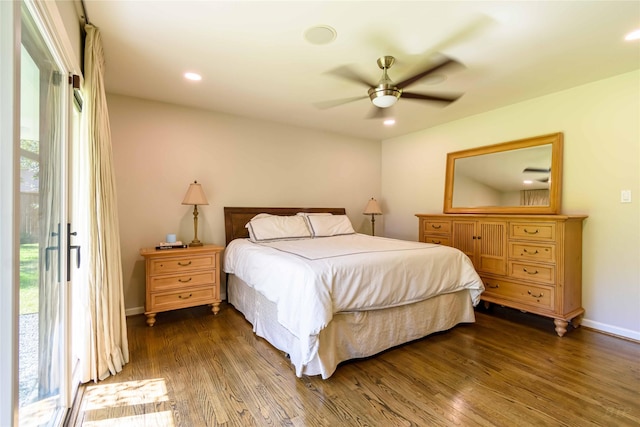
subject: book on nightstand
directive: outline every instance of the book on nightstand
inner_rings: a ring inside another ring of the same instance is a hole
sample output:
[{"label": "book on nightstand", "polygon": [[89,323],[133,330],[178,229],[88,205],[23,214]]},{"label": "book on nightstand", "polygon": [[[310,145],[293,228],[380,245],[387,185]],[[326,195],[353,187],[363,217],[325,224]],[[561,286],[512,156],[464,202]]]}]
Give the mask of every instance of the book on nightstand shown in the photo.
[{"label": "book on nightstand", "polygon": [[176,241],[178,242],[166,243],[168,242],[162,242],[154,248],[157,250],[164,250],[173,249],[184,248],[188,248],[188,244],[184,244],[180,241]]}]

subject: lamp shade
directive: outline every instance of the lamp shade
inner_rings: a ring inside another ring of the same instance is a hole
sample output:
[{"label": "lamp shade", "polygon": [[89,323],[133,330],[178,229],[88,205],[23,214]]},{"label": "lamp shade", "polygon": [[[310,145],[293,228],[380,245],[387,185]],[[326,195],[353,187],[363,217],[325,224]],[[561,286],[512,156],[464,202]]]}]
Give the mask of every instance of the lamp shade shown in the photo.
[{"label": "lamp shade", "polygon": [[194,183],[191,183],[182,202],[183,205],[207,205],[209,204],[202,188],[201,184],[197,183],[195,180]]},{"label": "lamp shade", "polygon": [[375,198],[371,198],[368,202],[363,212],[363,214],[372,215],[381,215],[382,211],[378,203]]}]

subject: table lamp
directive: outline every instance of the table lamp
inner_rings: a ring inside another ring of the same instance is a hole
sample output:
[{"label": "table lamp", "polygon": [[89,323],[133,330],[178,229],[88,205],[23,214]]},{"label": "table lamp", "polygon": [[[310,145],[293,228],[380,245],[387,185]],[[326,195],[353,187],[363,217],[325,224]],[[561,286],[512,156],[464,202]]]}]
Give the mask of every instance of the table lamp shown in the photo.
[{"label": "table lamp", "polygon": [[193,216],[194,214],[194,240],[188,245],[191,247],[199,246],[203,246],[203,243],[198,239],[197,234],[198,214],[197,205],[209,205],[201,185],[195,181],[190,184],[183,201],[182,202],[183,205],[193,205],[194,207]]},{"label": "table lamp", "polygon": [[364,210],[363,214],[367,215],[371,215],[372,235],[375,235],[375,215],[382,215],[381,209],[376,199],[372,197],[368,202]]}]

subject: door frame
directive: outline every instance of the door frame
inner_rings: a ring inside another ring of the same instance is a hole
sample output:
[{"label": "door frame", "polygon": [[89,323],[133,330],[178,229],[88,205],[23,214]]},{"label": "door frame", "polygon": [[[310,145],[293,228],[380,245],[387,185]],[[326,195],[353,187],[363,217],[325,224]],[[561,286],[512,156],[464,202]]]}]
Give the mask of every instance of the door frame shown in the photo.
[{"label": "door frame", "polygon": [[[81,76],[81,65],[75,53],[56,2],[41,0],[25,0],[21,1],[0,1],[0,191],[0,283],[13,285],[0,287],[0,343],[10,351],[0,351],[0,426],[18,426],[18,390],[19,260],[19,224],[20,220],[19,191],[20,83],[21,15],[22,3],[26,4],[39,25],[43,36],[50,44],[51,49],[67,72]],[[78,385],[71,381],[71,360],[65,360],[67,373],[64,377],[60,396],[63,407],[70,408]],[[73,102],[73,89],[68,85],[67,98],[65,145],[69,144]],[[71,335],[68,324],[62,332],[65,337],[65,344],[69,350]],[[63,292],[70,293],[66,284]],[[71,302],[66,295],[65,303]],[[65,182],[64,193],[68,190]]]},{"label": "door frame", "polygon": [[0,162],[0,237],[0,283],[14,286],[0,286],[0,342],[9,347],[10,351],[0,351],[0,425],[13,426],[18,424],[18,325],[19,254],[18,250],[19,236],[19,184],[18,155],[20,123],[19,97],[20,59],[20,3],[0,1]]}]

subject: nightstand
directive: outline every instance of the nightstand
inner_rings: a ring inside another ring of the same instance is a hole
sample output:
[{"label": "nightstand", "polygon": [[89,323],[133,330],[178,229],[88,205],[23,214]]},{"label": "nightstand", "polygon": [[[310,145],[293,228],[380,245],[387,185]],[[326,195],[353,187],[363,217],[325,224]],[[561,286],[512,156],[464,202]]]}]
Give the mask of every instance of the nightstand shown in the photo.
[{"label": "nightstand", "polygon": [[146,321],[149,326],[154,326],[156,313],[201,305],[210,304],[214,315],[218,313],[220,302],[220,254],[224,247],[209,245],[205,245],[198,247],[159,250],[152,248],[141,249],[140,253],[145,259],[146,281],[146,294],[145,309]]}]

